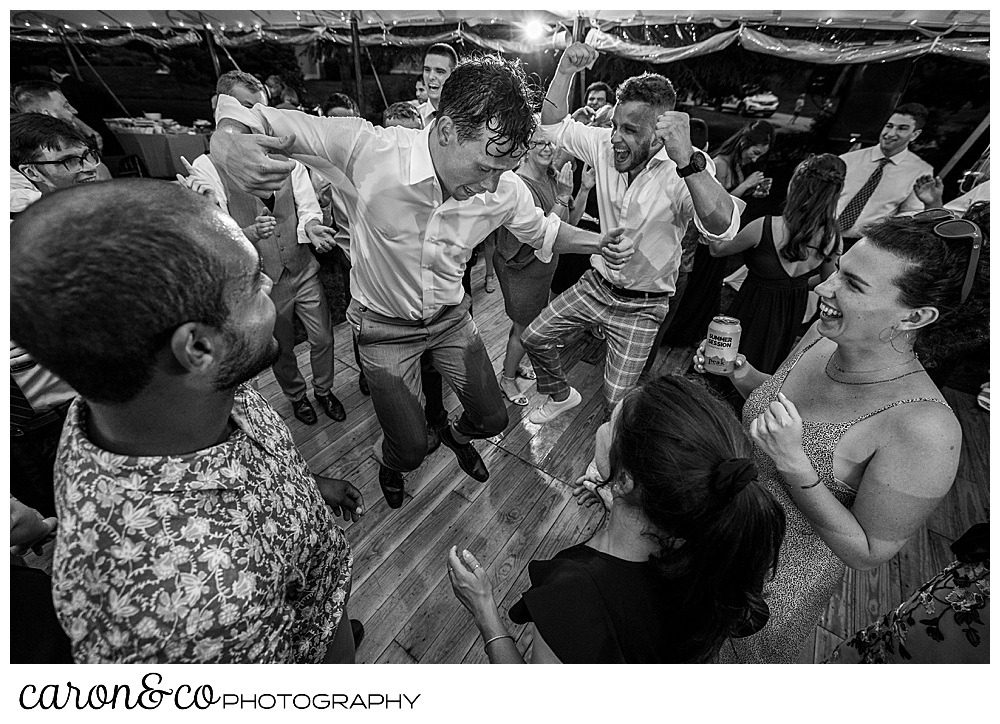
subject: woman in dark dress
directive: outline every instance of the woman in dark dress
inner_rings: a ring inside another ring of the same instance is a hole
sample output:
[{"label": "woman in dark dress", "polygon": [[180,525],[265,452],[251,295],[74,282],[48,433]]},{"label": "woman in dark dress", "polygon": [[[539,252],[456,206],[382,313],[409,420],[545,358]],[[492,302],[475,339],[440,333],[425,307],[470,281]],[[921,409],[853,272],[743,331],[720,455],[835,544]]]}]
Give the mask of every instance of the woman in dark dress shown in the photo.
[{"label": "woman in dark dress", "polygon": [[789,184],[784,213],[781,217],[766,216],[748,223],[731,241],[709,243],[713,257],[724,257],[743,252],[748,275],[726,313],[741,320],[742,328],[740,350],[755,368],[767,374],[772,374],[786,358],[794,345],[805,312],[809,289],[824,281],[834,272],[841,250],[841,241],[836,219],[836,205],[844,184],[846,166],[843,160],[832,154],[812,155],[797,166]]},{"label": "woman in dark dress", "polygon": [[[705,332],[711,320],[719,311],[722,281],[726,274],[728,259],[713,257],[707,244],[701,244],[696,252],[693,269],[688,279],[688,284],[670,328],[665,335],[665,342],[673,346],[692,344],[705,337]],[[746,171],[762,168],[773,145],[775,133],[774,127],[766,121],[758,120],[745,126],[721,145],[713,157],[717,179],[730,194],[738,198],[749,197],[760,184],[767,182],[761,170]]]},{"label": "woman in dark dress", "polygon": [[[609,505],[606,524],[590,540],[559,552],[553,559],[529,563],[531,586],[509,612],[512,622],[533,624],[531,663],[692,663],[713,661],[727,638],[752,634],[767,622],[767,606],[759,594],[771,574],[784,532],[784,517],[775,499],[757,484],[757,471],[749,459],[751,445],[731,411],[696,382],[680,376],[665,376],[629,393],[596,434],[596,464],[603,481],[598,486],[582,477],[574,493],[580,503]],[[471,553],[451,547],[447,573],[458,598],[472,614],[481,633],[491,663],[524,663],[498,611],[489,575]]]}]

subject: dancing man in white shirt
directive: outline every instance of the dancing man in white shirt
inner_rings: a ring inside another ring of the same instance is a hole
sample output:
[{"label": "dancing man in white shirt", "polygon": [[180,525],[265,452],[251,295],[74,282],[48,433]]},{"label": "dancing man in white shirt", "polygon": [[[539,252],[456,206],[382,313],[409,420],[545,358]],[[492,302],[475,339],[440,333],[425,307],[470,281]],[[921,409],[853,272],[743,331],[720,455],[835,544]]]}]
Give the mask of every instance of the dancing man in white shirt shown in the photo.
[{"label": "dancing man in white shirt", "polygon": [[716,180],[712,160],[691,145],[688,114],[674,111],[676,96],[669,79],[649,73],[627,79],[618,89],[611,129],[579,124],[567,115],[573,75],[594,63],[598,51],[583,43],[575,43],[563,53],[542,107],[542,120],[554,142],[595,169],[597,195],[602,231],[617,227],[624,229],[623,238],[634,242],[635,254],[622,270],[609,269],[600,256],[592,256],[592,268],[573,286],[550,303],[521,336],[536,373],[538,391],[551,397],[528,415],[531,423],[546,423],[582,402],[580,394],[566,382],[558,349],[559,340],[577,328],[599,324],[607,340],[604,392],[609,412],[637,382],[673,294],[681,256],[681,241],[691,220],[708,239],[733,239],[739,228],[739,210],[735,201]]},{"label": "dancing man in white shirt", "polygon": [[629,241],[619,242],[616,229],[602,237],[565,224],[537,208],[527,187],[511,170],[520,162],[534,129],[533,95],[520,65],[491,55],[459,63],[443,89],[436,119],[424,130],[378,127],[358,118],[319,118],[257,105],[250,111],[226,95],[220,98],[211,154],[245,190],[267,196],[290,173],[293,164],[267,156],[268,152],[289,153],[329,178],[334,185],[346,187],[356,202],[349,207],[352,251],[351,287],[354,297],[346,314],[357,336],[375,410],[384,434],[380,464],[380,485],[390,507],[401,507],[405,497],[403,473],[418,468],[428,447],[420,391],[420,356],[429,349],[435,366],[454,389],[464,409],[459,419],[441,430],[442,441],[454,451],[462,469],[481,482],[490,474],[470,441],[499,434],[508,424],[508,415],[490,359],[469,312],[470,299],[460,282],[473,248],[502,224],[546,261],[557,251],[600,254],[612,270],[620,267],[632,255]]}]

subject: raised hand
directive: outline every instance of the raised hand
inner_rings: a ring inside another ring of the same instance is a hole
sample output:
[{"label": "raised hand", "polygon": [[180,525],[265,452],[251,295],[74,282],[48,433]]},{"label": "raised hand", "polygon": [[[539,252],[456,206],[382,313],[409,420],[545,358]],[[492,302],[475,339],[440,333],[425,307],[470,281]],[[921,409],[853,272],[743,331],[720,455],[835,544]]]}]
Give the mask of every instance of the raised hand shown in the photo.
[{"label": "raised hand", "polygon": [[572,172],[572,162],[567,160],[560,169],[556,176],[556,180],[558,191],[558,195],[572,194],[573,183]]},{"label": "raised hand", "polygon": [[231,130],[234,125],[243,125],[224,118],[210,140],[212,161],[222,167],[240,188],[260,198],[267,198],[280,188],[295,166],[295,162],[289,159],[274,158],[270,154],[284,155],[293,147],[295,134],[278,138],[263,135],[238,133]]},{"label": "raised hand", "polygon": [[787,470],[811,467],[802,447],[803,426],[801,417],[795,406],[783,393],[779,392],[776,399],[751,423],[749,431],[751,437],[761,450],[772,458],[779,470]]},{"label": "raised hand", "polygon": [[193,175],[194,169],[184,156],[181,156],[181,161],[188,175],[176,174],[176,178],[178,183],[203,196],[214,205],[221,206],[217,195],[214,189],[208,182]]},{"label": "raised hand", "polygon": [[594,168],[586,164],[585,164],[582,171],[581,178],[581,186],[588,189],[593,188],[596,184],[596,172]]},{"label": "raised hand", "polygon": [[690,138],[690,118],[687,113],[676,111],[666,111],[658,117],[654,134],[661,141],[669,158],[682,167],[687,165],[694,150]]},{"label": "raised hand", "polygon": [[926,174],[917,178],[914,183],[913,190],[918,199],[923,202],[926,208],[939,208],[943,207],[943,181],[939,178],[930,174]]},{"label": "raised hand", "polygon": [[566,49],[561,57],[557,68],[557,72],[565,74],[574,74],[582,70],[591,68],[598,57],[598,51],[594,48],[582,42],[575,42]]}]

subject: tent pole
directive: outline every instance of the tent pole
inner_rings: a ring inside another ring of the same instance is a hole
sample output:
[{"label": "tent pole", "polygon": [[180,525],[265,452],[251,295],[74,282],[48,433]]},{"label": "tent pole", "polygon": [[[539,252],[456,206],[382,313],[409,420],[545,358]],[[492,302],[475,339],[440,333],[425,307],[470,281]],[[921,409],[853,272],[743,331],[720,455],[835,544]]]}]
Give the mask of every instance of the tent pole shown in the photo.
[{"label": "tent pole", "polygon": [[67,38],[64,32],[60,31],[60,36],[63,42],[64,47],[67,53],[73,73],[78,81],[83,82],[83,78],[78,65],[73,55]]},{"label": "tent pole", "polygon": [[[585,28],[583,23],[584,17],[578,14],[574,19],[572,38],[573,42],[583,42],[585,38]],[[580,102],[580,107],[586,106],[586,87],[588,86],[587,69],[585,68],[579,73],[580,88],[579,86]]]},{"label": "tent pole", "polygon": [[217,53],[213,44],[210,31],[206,27],[203,31],[205,39],[210,55],[217,81],[221,74],[221,68]]},{"label": "tent pole", "polygon": [[382,85],[369,50],[366,48],[366,53],[377,85],[385,107],[389,105]]},{"label": "tent pole", "polygon": [[990,112],[987,115],[943,168],[938,175],[942,179],[946,177],[984,132],[990,126]]},{"label": "tent pole", "polygon": [[[122,110],[127,118],[132,116],[132,115],[115,94],[81,51],[77,48],[77,52],[89,69]],[[71,46],[67,46],[69,49]]]},{"label": "tent pole", "polygon": [[363,118],[366,114],[366,105],[364,99],[360,53],[361,54],[359,27],[357,15],[352,12],[351,23],[352,48],[354,59],[354,67],[356,82],[356,92],[359,111]]}]

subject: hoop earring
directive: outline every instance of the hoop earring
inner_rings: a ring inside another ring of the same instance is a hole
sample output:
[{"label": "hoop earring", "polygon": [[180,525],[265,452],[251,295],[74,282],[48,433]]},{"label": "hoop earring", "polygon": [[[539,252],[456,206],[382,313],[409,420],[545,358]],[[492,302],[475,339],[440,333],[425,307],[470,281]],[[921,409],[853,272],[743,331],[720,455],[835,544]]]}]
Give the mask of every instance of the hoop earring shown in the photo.
[{"label": "hoop earring", "polygon": [[[891,343],[896,336],[899,329],[895,326],[884,328],[879,334],[879,341],[883,343]],[[888,331],[888,337],[886,334]]]},{"label": "hoop earring", "polygon": [[[894,333],[890,338],[889,342],[894,351],[898,354],[906,354],[906,350],[900,350],[896,348],[894,341],[896,336]],[[906,331],[900,335],[903,339],[904,342],[909,343],[911,342],[912,335],[912,331]]]}]

